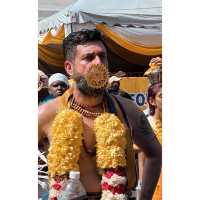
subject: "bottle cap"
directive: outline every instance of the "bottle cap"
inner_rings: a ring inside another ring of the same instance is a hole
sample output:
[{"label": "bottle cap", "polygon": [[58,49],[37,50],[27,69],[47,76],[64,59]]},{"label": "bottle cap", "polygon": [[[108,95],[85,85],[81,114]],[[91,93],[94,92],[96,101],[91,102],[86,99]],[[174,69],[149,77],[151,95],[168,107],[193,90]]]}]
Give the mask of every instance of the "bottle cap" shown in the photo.
[{"label": "bottle cap", "polygon": [[69,176],[69,178],[74,179],[80,179],[80,172],[78,171],[70,171]]}]

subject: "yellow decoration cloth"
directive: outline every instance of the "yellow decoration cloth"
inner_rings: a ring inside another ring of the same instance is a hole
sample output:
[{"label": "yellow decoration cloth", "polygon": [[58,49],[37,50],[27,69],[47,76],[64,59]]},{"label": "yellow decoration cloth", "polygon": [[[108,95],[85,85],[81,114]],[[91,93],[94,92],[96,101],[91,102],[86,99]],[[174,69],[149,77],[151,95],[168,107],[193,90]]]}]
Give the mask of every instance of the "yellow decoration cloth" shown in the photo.
[{"label": "yellow decoration cloth", "polygon": [[[105,25],[106,24],[97,24],[96,27],[99,31],[103,33],[105,37],[105,42],[109,48],[113,52],[127,61],[131,63],[133,62],[133,56],[134,58],[134,62],[135,62],[141,65],[141,62],[144,66],[147,62],[144,62],[144,56],[157,56],[162,54],[162,46],[154,46],[150,47],[137,44],[136,42],[132,42],[127,39],[121,35],[113,31],[110,27]],[[58,30],[56,35],[52,35],[51,30],[47,33],[47,34],[38,45],[38,58],[47,64],[56,68],[63,68],[64,59],[62,47],[63,40],[65,36],[64,25],[62,25],[59,30]]]},{"label": "yellow decoration cloth", "polygon": [[[155,55],[160,55],[162,52],[162,47],[160,46],[145,47],[144,45],[139,44],[132,42],[128,40],[122,36],[116,33],[110,28],[104,24],[101,23],[96,25],[96,28],[100,31],[107,37],[109,38],[117,44],[122,47],[127,51],[132,52],[139,54],[152,56]],[[113,49],[112,46],[111,49]]]},{"label": "yellow decoration cloth", "polygon": [[[160,144],[162,144],[162,124],[160,120],[151,120],[150,122],[155,133],[158,140],[159,140]],[[154,194],[152,199],[155,200],[162,200],[162,171],[158,181]]]}]

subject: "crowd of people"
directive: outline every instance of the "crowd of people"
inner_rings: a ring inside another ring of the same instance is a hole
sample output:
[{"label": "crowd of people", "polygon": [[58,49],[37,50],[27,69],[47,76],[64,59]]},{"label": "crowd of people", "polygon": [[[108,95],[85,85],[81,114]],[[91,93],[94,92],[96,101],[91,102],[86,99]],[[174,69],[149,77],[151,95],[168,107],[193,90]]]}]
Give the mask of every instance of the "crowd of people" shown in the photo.
[{"label": "crowd of people", "polygon": [[[64,186],[70,171],[80,171],[80,180],[86,191],[88,200],[135,199],[135,188],[141,185],[141,189],[138,193],[138,200],[158,200],[162,199],[161,167],[162,165],[162,100],[162,58],[153,58],[150,63],[150,68],[145,75],[150,79],[150,85],[148,89],[147,98],[149,109],[149,115],[147,116],[137,107],[128,93],[120,89],[120,83],[121,77],[115,76],[109,76],[107,51],[100,32],[95,29],[93,30],[84,30],[70,33],[63,41],[63,47],[65,60],[64,65],[67,76],[60,73],[53,74],[49,78],[44,73],[38,72],[38,100],[39,104],[38,129],[38,135],[40,155],[45,155],[47,158],[45,167],[43,170],[48,172],[48,188],[43,186],[39,193],[39,198],[43,200],[47,199],[52,200],[57,199],[59,193]],[[138,148],[136,156],[134,145]],[[42,162],[46,162],[41,158]]]}]

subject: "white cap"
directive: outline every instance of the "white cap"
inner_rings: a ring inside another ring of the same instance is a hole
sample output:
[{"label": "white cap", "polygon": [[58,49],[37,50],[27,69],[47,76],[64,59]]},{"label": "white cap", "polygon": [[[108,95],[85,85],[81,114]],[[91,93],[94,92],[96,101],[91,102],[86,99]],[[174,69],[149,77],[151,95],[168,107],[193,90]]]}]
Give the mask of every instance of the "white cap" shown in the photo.
[{"label": "white cap", "polygon": [[74,179],[80,179],[80,172],[78,171],[70,171],[69,176],[69,178]]},{"label": "white cap", "polygon": [[112,76],[111,78],[110,76],[108,83],[110,84],[115,81],[117,82],[121,80],[121,78],[116,76]]},{"label": "white cap", "polygon": [[66,76],[64,74],[60,73],[56,73],[51,76],[50,77],[48,81],[48,86],[50,86],[53,82],[58,81],[64,82],[67,86],[68,84],[68,80]]}]

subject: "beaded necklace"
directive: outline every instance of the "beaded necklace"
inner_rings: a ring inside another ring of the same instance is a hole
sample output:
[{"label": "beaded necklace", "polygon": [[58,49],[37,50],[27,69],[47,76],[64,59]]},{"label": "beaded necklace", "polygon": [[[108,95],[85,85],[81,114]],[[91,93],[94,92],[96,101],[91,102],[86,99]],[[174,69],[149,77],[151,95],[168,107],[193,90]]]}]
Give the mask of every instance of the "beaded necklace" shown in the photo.
[{"label": "beaded necklace", "polygon": [[[74,110],[78,112],[85,117],[89,118],[94,119],[101,115],[103,113],[99,112],[94,112],[87,110],[87,107],[84,107],[77,102],[76,101],[74,97],[73,97],[70,104],[70,107]],[[102,106],[103,104],[103,112],[105,112],[105,108],[103,103]]]}]

